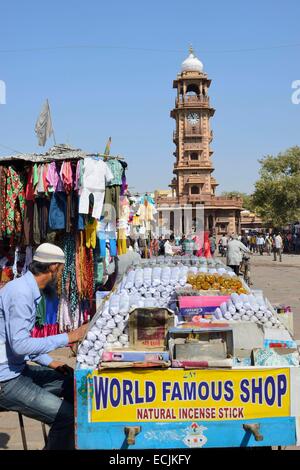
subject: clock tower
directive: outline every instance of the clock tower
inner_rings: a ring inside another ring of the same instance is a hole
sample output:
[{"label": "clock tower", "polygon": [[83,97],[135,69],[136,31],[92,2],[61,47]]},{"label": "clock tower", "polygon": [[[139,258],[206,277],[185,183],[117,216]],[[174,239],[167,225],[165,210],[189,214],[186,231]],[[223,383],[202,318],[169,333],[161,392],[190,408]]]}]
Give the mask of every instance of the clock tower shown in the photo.
[{"label": "clock tower", "polygon": [[[171,190],[157,190],[155,197],[162,226],[165,220],[182,220],[179,214],[191,208],[193,224],[197,218],[197,208],[202,207],[204,211],[204,230],[220,235],[226,233],[238,233],[240,229],[240,215],[242,207],[242,198],[217,196],[215,191],[218,184],[212,174],[214,170],[212,159],[211,143],[213,138],[210,121],[215,111],[211,106],[208,92],[211,82],[204,70],[201,62],[190,47],[189,57],[181,64],[181,71],[173,82],[173,86],[177,91],[175,106],[171,112],[171,116],[175,121],[175,130],[173,134],[173,141],[176,147],[174,153],[175,161],[173,170],[174,176],[170,185]],[[188,233],[189,228],[185,225],[184,216],[179,231]],[[165,218],[165,214],[169,211],[169,216]],[[170,222],[171,228],[175,224]]]},{"label": "clock tower", "polygon": [[192,204],[203,203],[215,195],[215,191],[217,184],[216,180],[212,177],[213,167],[211,159],[213,152],[210,147],[212,139],[212,132],[210,126],[210,119],[214,114],[215,110],[211,107],[208,92],[211,81],[203,70],[203,63],[196,57],[191,47],[189,56],[182,64],[181,71],[172,85],[177,91],[175,107],[171,112],[171,117],[175,119],[176,128],[172,137],[177,149],[174,153],[176,159],[173,172],[175,175],[170,186],[178,199],[179,203]]}]

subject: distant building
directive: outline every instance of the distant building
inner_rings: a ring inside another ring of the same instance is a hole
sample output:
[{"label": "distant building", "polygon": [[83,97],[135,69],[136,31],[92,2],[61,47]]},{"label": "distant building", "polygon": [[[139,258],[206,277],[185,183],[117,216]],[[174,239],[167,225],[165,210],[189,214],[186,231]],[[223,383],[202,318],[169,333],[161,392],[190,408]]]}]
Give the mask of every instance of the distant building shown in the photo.
[{"label": "distant building", "polygon": [[241,231],[246,231],[257,230],[259,231],[265,228],[262,219],[253,212],[252,212],[248,210],[242,210],[241,213]]},{"label": "distant building", "polygon": [[[177,91],[177,95],[174,108],[171,112],[171,117],[176,121],[176,128],[173,134],[173,141],[176,146],[174,154],[175,160],[173,172],[175,176],[170,185],[171,191],[156,191],[156,202],[161,212],[163,205],[176,206],[190,205],[193,209],[193,218],[196,217],[196,206],[200,204],[204,205],[204,230],[212,231],[216,234],[238,232],[240,231],[240,214],[242,207],[242,199],[221,197],[215,195],[218,184],[216,180],[212,175],[214,170],[212,159],[213,151],[210,146],[213,138],[213,133],[210,126],[210,119],[214,114],[215,110],[210,106],[208,91],[211,81],[203,70],[203,65],[195,55],[191,48],[190,55],[182,64],[181,71],[172,85]],[[182,221],[182,231],[187,232],[190,228],[185,227]]]}]

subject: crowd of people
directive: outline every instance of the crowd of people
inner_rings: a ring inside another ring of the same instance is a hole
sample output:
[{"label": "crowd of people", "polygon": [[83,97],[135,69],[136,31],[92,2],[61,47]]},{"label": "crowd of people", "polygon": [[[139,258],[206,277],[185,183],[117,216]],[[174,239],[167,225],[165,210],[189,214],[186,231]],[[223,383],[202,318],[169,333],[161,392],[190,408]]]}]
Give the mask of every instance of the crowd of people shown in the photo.
[{"label": "crowd of people", "polygon": [[[270,256],[273,254],[273,260],[277,262],[277,257],[281,263],[282,259],[282,254],[285,250],[284,245],[286,237],[279,232],[272,233],[244,233],[236,238],[246,247],[250,253],[259,253],[262,257],[265,253]],[[224,235],[219,242],[219,251],[221,255],[226,253],[226,249],[228,242],[231,238]]]},{"label": "crowd of people", "polygon": [[216,238],[213,234],[209,234],[205,232],[203,237],[198,236],[197,234],[193,234],[189,236],[184,235],[180,236],[175,236],[172,234],[167,239],[162,236],[159,237],[159,250],[158,254],[162,256],[172,256],[176,255],[189,256],[200,256],[209,257],[214,256],[217,246]]},{"label": "crowd of people", "polygon": [[217,243],[215,235],[211,233],[205,232],[201,238],[195,234],[188,236],[183,235],[179,237],[172,234],[166,238],[161,236],[158,241],[159,245],[158,254],[162,256],[172,256],[176,255],[187,256],[196,256],[213,257],[217,252],[222,256],[226,257],[226,264],[231,267],[238,276],[243,268],[244,264],[249,267],[250,259],[250,255],[256,253],[262,256],[266,254],[270,256],[273,255],[273,260],[282,262],[282,252],[291,252],[287,245],[288,235],[277,232],[269,233],[245,232],[240,235],[236,234],[226,235],[224,233]]},{"label": "crowd of people", "polygon": [[264,253],[271,254],[276,243],[276,238],[279,234],[281,238],[281,249],[283,253],[289,253],[300,254],[300,233],[290,233],[292,232],[284,233],[277,232],[272,234],[266,233],[267,234],[262,233],[254,234],[256,233],[248,234],[245,241],[250,246],[253,253],[258,253],[262,254]]},{"label": "crowd of people", "polygon": [[195,234],[189,236],[183,235],[179,237],[172,234],[168,237],[159,237],[158,244],[158,255],[173,256],[177,254],[182,255],[192,255],[209,257],[215,255],[217,248],[221,256],[227,256],[228,243],[232,240],[238,240],[242,244],[252,253],[257,253],[263,256],[265,252],[268,256],[272,254],[276,262],[278,256],[280,262],[281,261],[283,252],[290,252],[287,242],[287,236],[283,235],[279,232],[273,233],[244,233],[241,235],[232,234],[228,235],[223,234],[217,243],[215,235],[205,232],[202,239]]}]

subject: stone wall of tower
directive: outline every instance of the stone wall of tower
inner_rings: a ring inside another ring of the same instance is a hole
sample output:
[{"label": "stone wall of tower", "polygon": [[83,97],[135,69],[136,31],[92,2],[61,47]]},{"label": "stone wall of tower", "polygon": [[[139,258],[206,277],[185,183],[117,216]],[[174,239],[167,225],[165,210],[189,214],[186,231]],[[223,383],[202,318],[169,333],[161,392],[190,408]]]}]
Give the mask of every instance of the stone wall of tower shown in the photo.
[{"label": "stone wall of tower", "polygon": [[[174,172],[176,176],[176,193],[178,198],[184,197],[189,198],[192,194],[193,189],[199,190],[199,203],[201,198],[201,195],[207,197],[214,194],[214,190],[216,183],[212,185],[211,174],[213,170],[211,159],[211,153],[210,145],[211,139],[210,118],[215,111],[210,107],[207,92],[210,83],[206,74],[198,72],[183,72],[177,76],[173,86],[177,89],[177,97],[174,110],[173,108],[171,115],[176,121],[175,140],[176,148],[176,163],[174,168]],[[196,114],[198,121],[193,123],[188,117],[192,113]],[[190,95],[188,93],[192,86],[194,94]],[[192,158],[192,154],[197,154],[199,159]],[[194,202],[198,197],[192,197]]]}]

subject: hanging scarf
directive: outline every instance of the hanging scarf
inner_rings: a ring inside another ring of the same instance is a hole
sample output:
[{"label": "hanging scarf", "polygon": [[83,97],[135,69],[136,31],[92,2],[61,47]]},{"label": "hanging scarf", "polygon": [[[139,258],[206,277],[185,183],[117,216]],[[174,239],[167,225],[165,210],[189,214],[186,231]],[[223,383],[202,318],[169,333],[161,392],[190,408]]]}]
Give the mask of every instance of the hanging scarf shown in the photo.
[{"label": "hanging scarf", "polygon": [[62,276],[62,294],[65,295],[70,305],[70,312],[72,317],[75,316],[79,301],[78,294],[76,278],[76,251],[75,240],[74,236],[70,234],[66,234],[64,238],[63,250],[65,255],[65,264]]}]

